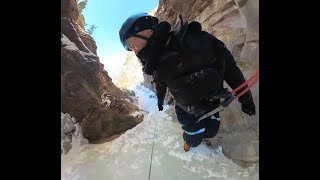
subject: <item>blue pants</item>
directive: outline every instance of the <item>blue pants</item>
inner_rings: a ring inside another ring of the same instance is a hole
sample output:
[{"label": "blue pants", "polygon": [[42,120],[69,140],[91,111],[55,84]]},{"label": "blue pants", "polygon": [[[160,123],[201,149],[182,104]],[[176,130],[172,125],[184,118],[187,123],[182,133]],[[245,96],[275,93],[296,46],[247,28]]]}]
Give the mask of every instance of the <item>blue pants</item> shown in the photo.
[{"label": "blue pants", "polygon": [[186,141],[186,143],[192,147],[196,147],[197,146],[201,143],[203,138],[210,138],[215,137],[219,129],[220,123],[220,119],[219,112],[210,117],[208,117],[204,119],[197,123],[195,122],[199,119],[197,117],[189,114],[182,109],[178,106],[176,104],[175,109],[178,121],[180,122],[184,131],[183,136],[184,141]]}]

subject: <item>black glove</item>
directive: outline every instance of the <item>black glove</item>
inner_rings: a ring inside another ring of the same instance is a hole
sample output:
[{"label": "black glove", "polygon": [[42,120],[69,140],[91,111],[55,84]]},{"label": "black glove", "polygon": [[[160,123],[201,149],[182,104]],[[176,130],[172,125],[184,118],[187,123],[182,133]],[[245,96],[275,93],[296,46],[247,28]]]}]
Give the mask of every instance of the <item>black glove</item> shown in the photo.
[{"label": "black glove", "polygon": [[158,108],[160,112],[161,110],[162,112],[163,108],[162,104],[158,103]]},{"label": "black glove", "polygon": [[251,100],[249,101],[245,101],[247,102],[242,103],[242,111],[250,116],[255,115],[256,111],[255,113],[255,105],[253,101]]}]

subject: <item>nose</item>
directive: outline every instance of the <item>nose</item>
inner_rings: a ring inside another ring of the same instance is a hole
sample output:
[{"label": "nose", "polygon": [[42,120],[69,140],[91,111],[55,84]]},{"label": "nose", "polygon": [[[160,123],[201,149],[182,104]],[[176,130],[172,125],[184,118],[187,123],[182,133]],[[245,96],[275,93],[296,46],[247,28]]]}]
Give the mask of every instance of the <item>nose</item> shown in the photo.
[{"label": "nose", "polygon": [[135,47],[132,49],[134,52],[136,56],[142,48],[136,47]]},{"label": "nose", "polygon": [[139,50],[135,48],[134,50],[133,48],[133,50],[135,54],[136,56],[137,54],[139,51]]}]

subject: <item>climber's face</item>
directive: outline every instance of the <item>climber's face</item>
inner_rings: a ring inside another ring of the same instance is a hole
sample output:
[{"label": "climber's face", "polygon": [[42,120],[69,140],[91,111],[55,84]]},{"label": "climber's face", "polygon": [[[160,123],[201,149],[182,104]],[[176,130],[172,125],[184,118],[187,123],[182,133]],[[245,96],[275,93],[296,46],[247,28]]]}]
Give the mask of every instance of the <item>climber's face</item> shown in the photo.
[{"label": "climber's face", "polygon": [[[134,36],[130,37],[126,40],[127,46],[128,44],[129,49],[133,50],[136,55],[140,50],[146,46],[147,42],[147,41],[138,37],[132,37]],[[136,34],[138,34],[144,36],[148,38],[153,34],[153,30],[152,29],[148,29],[143,31],[142,31]]]}]

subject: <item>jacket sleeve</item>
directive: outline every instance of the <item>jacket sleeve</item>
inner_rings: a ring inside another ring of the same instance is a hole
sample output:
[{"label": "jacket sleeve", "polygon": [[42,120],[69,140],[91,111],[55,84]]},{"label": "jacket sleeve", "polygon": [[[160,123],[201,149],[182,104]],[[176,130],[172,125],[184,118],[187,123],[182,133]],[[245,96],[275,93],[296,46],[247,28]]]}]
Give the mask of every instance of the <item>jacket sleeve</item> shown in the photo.
[{"label": "jacket sleeve", "polygon": [[165,82],[158,80],[153,81],[155,82],[155,86],[156,92],[158,103],[159,104],[163,105],[164,99],[166,94],[167,88],[167,86]]},{"label": "jacket sleeve", "polygon": [[[245,78],[244,78],[243,74],[239,68],[236,64],[234,58],[229,50],[225,47],[224,43],[219,40],[217,42],[220,49],[220,52],[222,52],[222,56],[223,56],[225,60],[224,65],[225,69],[224,70],[224,79],[229,86],[233,89],[237,88],[239,86],[245,82]],[[249,90],[239,98],[239,102],[244,103],[245,103],[248,101],[253,101],[252,94],[251,96],[251,91]],[[245,86],[238,91],[237,90],[236,95],[240,93],[248,87],[246,84]]]}]

